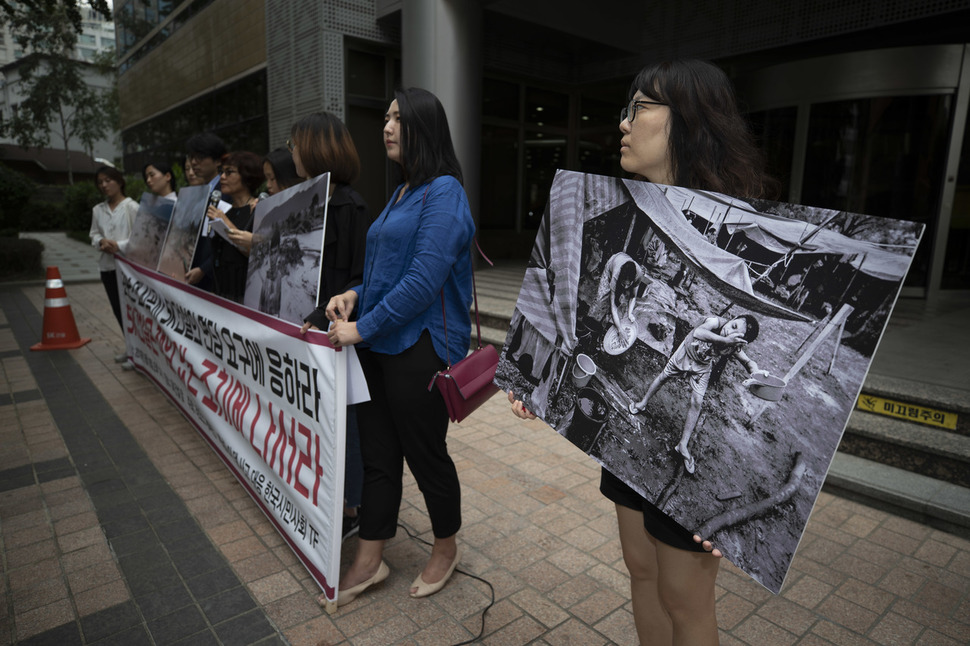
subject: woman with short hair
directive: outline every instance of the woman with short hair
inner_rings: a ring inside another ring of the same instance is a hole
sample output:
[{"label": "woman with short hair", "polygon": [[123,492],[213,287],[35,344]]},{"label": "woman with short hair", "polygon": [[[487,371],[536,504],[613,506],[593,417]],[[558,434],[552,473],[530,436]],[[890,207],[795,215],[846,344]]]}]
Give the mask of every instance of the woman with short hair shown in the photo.
[{"label": "woman with short hair", "polygon": [[[114,253],[119,252],[119,245],[125,243],[129,237],[138,211],[138,203],[124,195],[126,182],[123,174],[112,166],[103,166],[97,169],[95,176],[95,184],[99,192],[104,196],[104,200],[94,206],[89,234],[93,246],[101,251],[98,263],[103,286],[115,317],[124,333]],[[114,357],[116,363],[123,363],[126,370],[134,367],[128,360],[127,353],[123,352]]]}]

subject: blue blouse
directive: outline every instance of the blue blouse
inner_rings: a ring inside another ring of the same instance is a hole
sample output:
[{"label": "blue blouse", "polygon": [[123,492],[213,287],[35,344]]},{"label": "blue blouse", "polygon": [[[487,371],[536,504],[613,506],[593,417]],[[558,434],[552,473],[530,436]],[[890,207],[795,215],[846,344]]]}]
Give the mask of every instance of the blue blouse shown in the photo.
[{"label": "blue blouse", "polygon": [[[429,330],[436,353],[444,362],[458,363],[469,350],[471,325],[469,312],[472,296],[470,248],[475,229],[466,194],[456,177],[440,176],[428,183],[410,188],[399,202],[394,203],[402,187],[397,187],[388,205],[367,232],[363,281],[355,290],[359,295],[357,330],[372,351],[385,354],[397,354],[413,346],[425,330]],[[442,315],[441,296],[443,291],[447,318],[447,343]]]}]

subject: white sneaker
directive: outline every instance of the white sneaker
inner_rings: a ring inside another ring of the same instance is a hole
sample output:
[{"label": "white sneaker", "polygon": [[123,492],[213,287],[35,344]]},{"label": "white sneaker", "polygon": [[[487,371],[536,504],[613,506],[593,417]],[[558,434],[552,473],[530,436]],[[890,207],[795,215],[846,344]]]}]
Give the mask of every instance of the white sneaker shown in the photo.
[{"label": "white sneaker", "polygon": [[128,361],[128,356],[126,351],[116,355],[114,358],[114,362],[117,363],[122,363]]},{"label": "white sneaker", "polygon": [[125,360],[121,365],[122,370],[127,371],[131,371],[135,369],[135,365],[129,360]]}]

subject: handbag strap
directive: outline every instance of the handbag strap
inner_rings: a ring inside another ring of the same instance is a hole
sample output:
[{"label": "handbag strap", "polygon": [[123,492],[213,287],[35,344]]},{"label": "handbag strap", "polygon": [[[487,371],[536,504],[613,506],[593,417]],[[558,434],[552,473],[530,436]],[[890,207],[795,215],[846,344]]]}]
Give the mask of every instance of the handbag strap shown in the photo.
[{"label": "handbag strap", "polygon": [[[476,326],[477,348],[482,349],[481,336],[481,331],[479,309],[477,299],[477,290],[474,267],[470,249],[469,256],[473,289],[473,295]],[[446,354],[449,370],[452,365],[448,348],[446,314],[444,297],[442,288],[440,294],[446,346]],[[473,239],[480,255],[491,267],[495,264],[484,254],[475,236]]]}]

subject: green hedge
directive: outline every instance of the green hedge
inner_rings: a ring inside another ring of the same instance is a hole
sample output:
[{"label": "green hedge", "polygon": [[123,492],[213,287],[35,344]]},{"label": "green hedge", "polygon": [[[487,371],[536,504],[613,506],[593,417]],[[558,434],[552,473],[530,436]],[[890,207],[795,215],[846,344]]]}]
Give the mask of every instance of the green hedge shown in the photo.
[{"label": "green hedge", "polygon": [[42,269],[41,258],[44,245],[39,240],[0,237],[0,278],[33,277],[41,275]]},{"label": "green hedge", "polygon": [[[92,210],[103,198],[93,181],[81,181],[63,188],[63,201],[59,202],[30,199],[36,189],[34,184],[26,177],[7,168],[0,164],[0,230],[39,231],[61,230],[87,233],[90,229]],[[126,175],[126,194],[137,202],[147,188],[140,173]]]},{"label": "green hedge", "polygon": [[0,163],[0,229],[18,229],[22,218],[35,187],[34,183],[25,176],[11,169]]}]

